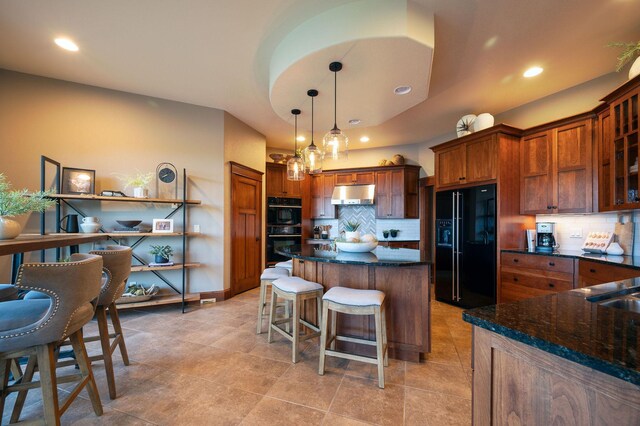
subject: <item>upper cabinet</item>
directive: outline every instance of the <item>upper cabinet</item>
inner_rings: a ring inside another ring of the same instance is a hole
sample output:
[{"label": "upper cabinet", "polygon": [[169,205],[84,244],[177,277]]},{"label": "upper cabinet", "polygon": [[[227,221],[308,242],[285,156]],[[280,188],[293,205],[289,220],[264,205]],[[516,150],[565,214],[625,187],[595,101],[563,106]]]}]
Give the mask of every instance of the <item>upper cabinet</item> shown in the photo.
[{"label": "upper cabinet", "polygon": [[520,144],[521,191],[520,196],[521,214],[574,213],[585,213],[593,211],[593,158],[592,115],[583,115],[559,122],[551,127],[535,128],[525,133]]},{"label": "upper cabinet", "polygon": [[287,179],[286,166],[287,165],[275,163],[266,163],[266,195],[274,197],[285,197],[298,198],[302,197],[302,185],[301,181],[291,181]]},{"label": "upper cabinet", "polygon": [[366,185],[375,183],[375,173],[372,171],[356,171],[352,172],[336,172],[335,177],[335,185]]},{"label": "upper cabinet", "polygon": [[335,182],[336,173],[324,173],[311,175],[311,219],[336,219],[336,206],[331,204],[331,199]]},{"label": "upper cabinet", "polygon": [[378,169],[375,173],[375,191],[376,217],[382,219],[401,218],[419,218],[418,191],[419,166],[392,166]]}]

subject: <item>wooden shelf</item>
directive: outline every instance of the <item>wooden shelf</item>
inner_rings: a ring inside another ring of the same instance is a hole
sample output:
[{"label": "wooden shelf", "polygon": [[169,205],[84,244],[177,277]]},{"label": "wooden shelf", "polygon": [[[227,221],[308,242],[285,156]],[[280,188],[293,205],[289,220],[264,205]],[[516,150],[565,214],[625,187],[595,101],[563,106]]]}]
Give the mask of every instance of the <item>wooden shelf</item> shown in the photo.
[{"label": "wooden shelf", "polygon": [[[180,270],[184,266],[180,263],[169,266],[160,266],[154,267],[142,265],[136,265],[131,267],[131,272],[143,272],[150,271],[173,270]],[[184,268],[197,268],[202,265],[199,263],[186,263]]]},{"label": "wooden shelf", "polygon": [[[178,304],[182,302],[182,295],[176,294],[177,295],[156,296],[151,299],[147,301],[131,303],[117,304],[118,311],[129,309],[144,307],[165,305],[170,304]],[[186,293],[185,296],[185,303],[196,302],[200,300],[200,293]]]},{"label": "wooden shelf", "polygon": [[[140,232],[106,232],[104,233],[95,233],[77,234],[80,235],[104,235],[110,237],[124,238],[129,237],[135,238],[140,237],[169,237],[182,236],[184,233],[162,233]],[[188,232],[184,234],[189,237],[200,235],[199,233],[193,233]]]},{"label": "wooden shelf", "polygon": [[[75,194],[54,194],[49,196],[51,198],[69,200],[80,200],[103,201],[128,202],[154,203],[175,204],[180,204],[184,201],[180,199],[170,199],[148,198],[121,197],[92,195],[92,194],[85,195]],[[185,203],[191,205],[197,205],[201,204],[201,200],[186,200]]]}]

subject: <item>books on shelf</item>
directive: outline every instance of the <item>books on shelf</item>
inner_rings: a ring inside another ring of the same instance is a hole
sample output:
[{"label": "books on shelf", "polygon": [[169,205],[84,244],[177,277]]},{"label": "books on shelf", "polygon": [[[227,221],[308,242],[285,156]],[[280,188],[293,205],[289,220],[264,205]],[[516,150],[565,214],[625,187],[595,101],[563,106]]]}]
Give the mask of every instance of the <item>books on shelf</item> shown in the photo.
[{"label": "books on shelf", "polygon": [[173,266],[174,264],[174,262],[160,263],[151,262],[147,265],[150,267],[160,267]]}]

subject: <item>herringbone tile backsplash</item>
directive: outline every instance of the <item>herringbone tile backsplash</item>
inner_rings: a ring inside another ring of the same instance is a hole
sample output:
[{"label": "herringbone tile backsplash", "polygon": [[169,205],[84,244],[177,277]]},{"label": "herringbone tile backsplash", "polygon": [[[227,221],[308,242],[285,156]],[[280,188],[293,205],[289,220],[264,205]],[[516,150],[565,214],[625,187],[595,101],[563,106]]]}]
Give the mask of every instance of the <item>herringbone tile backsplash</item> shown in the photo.
[{"label": "herringbone tile backsplash", "polygon": [[330,238],[335,238],[339,237],[346,221],[355,221],[361,224],[360,229],[361,234],[374,234],[379,240],[383,240],[383,230],[394,229],[400,230],[396,238],[387,237],[387,240],[420,240],[420,219],[375,219],[375,206],[338,206],[338,219],[331,219],[315,220],[313,225],[331,225]]},{"label": "herringbone tile backsplash", "polygon": [[376,234],[376,229],[375,206],[363,206],[359,205],[357,206],[341,206],[338,208],[339,232],[343,231],[347,221],[360,223],[360,232],[362,235],[367,234]]}]

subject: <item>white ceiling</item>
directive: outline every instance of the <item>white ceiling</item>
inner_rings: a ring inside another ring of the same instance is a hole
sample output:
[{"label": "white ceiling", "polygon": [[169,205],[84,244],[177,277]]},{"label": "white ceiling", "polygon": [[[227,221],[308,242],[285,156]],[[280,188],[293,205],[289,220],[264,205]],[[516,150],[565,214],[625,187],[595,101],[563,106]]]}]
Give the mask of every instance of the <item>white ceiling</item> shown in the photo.
[{"label": "white ceiling", "polygon": [[[283,89],[279,96],[272,96],[270,66],[279,45],[300,27],[335,8],[356,3],[352,0],[132,0],[0,0],[0,68],[173,100],[224,109],[267,136],[268,146],[288,148],[292,145],[292,119],[281,112],[296,107],[309,110],[306,87],[322,90],[316,101],[316,142],[333,124],[332,76],[328,69],[328,62],[341,59],[345,67],[338,75],[338,125],[352,138],[351,148],[407,144],[433,140],[452,131],[459,117],[467,113],[490,112],[494,115],[613,71],[618,51],[605,46],[610,41],[637,41],[640,37],[640,0],[415,0],[408,4],[434,16],[435,30],[433,62],[421,83],[429,98],[404,101],[404,105],[378,116],[379,125],[348,126],[347,120],[378,114],[387,102],[376,96],[371,100],[357,90],[371,90],[372,82],[381,87],[403,84],[416,75],[406,72],[416,66],[406,54],[365,68],[369,56],[395,51],[371,43],[372,38],[353,43],[361,47],[345,50],[344,43],[308,53],[307,61],[318,69],[318,55],[327,62],[324,69],[310,71],[297,62],[282,73],[301,90]],[[71,53],[61,50],[51,41],[62,34],[76,40],[81,52]],[[358,81],[366,73],[362,87],[341,97],[341,82]],[[525,80],[520,74],[534,63],[546,69],[540,77]],[[407,3],[403,0],[357,0],[373,10],[383,3]],[[364,133],[372,139],[366,146],[355,140]],[[301,117],[300,128],[307,129],[310,123]],[[327,27],[346,25],[331,19]],[[362,115],[356,110],[360,102]]]}]

